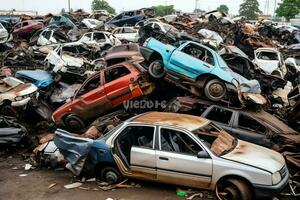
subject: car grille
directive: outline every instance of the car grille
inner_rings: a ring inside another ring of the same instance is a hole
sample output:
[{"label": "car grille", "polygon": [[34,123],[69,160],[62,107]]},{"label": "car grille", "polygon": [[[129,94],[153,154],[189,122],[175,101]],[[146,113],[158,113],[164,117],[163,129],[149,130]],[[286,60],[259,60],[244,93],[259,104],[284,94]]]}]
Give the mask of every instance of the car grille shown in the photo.
[{"label": "car grille", "polygon": [[282,178],[285,177],[288,172],[288,170],[285,164],[279,172],[280,172]]}]

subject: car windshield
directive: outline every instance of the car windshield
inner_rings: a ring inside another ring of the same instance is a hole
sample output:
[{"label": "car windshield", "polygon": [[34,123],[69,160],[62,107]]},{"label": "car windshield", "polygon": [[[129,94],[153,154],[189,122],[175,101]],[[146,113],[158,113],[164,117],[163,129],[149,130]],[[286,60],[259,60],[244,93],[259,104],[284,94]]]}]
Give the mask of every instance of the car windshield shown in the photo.
[{"label": "car windshield", "polygon": [[172,26],[168,24],[162,24],[166,32],[172,32],[176,33],[179,32],[177,29]]},{"label": "car windshield", "polygon": [[278,56],[277,53],[273,52],[261,51],[263,52],[258,53],[257,57],[258,59],[267,60],[278,60]]},{"label": "car windshield", "polygon": [[226,154],[230,152],[235,148],[237,143],[237,139],[232,136],[225,131],[221,129],[211,122],[210,123],[193,131],[192,131],[206,146],[210,148],[213,153],[218,156],[221,156]]}]

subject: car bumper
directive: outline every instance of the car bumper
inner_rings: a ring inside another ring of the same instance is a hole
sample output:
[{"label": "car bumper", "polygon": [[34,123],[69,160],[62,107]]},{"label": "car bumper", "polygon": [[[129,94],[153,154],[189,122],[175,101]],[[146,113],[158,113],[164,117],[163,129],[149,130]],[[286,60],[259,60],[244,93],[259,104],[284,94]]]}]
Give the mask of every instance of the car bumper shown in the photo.
[{"label": "car bumper", "polygon": [[281,182],[276,185],[272,186],[254,185],[254,189],[256,197],[259,198],[264,198],[273,197],[280,193],[285,187],[288,184],[289,174],[288,172],[285,177],[281,180]]},{"label": "car bumper", "polygon": [[11,106],[14,107],[21,107],[27,105],[28,103],[31,99],[32,98],[28,97],[24,99],[19,101],[15,101],[11,103]]}]

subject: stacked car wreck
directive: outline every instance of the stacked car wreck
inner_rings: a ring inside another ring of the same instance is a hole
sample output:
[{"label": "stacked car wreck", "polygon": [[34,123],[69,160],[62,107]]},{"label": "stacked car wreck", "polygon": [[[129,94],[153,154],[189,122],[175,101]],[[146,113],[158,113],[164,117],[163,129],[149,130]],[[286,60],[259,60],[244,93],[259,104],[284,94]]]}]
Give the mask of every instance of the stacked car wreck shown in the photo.
[{"label": "stacked car wreck", "polygon": [[218,199],[251,199],[257,197],[272,197],[289,188],[289,184],[299,181],[300,157],[300,107],[300,63],[299,38],[300,30],[294,27],[269,25],[262,21],[255,24],[243,19],[230,19],[223,13],[213,11],[194,18],[187,15],[156,17],[153,9],[143,9],[123,12],[115,17],[103,11],[90,14],[81,10],[58,16],[50,15],[35,17],[22,17],[8,30],[0,23],[1,68],[0,93],[0,144],[11,146],[26,143],[28,149],[34,148],[35,159],[39,161],[39,167],[46,165],[53,167],[64,166],[78,176],[84,174],[97,174],[104,182],[115,183],[127,177],[173,184],[181,180],[179,185],[215,191]]}]

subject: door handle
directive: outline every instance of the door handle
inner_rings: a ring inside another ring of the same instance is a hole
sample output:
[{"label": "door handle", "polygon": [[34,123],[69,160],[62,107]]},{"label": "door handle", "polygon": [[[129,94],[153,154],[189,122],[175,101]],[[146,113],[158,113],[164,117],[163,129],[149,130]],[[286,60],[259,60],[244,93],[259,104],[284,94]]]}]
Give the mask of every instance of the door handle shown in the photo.
[{"label": "door handle", "polygon": [[160,160],[163,160],[168,161],[169,159],[165,157],[159,157]]}]

